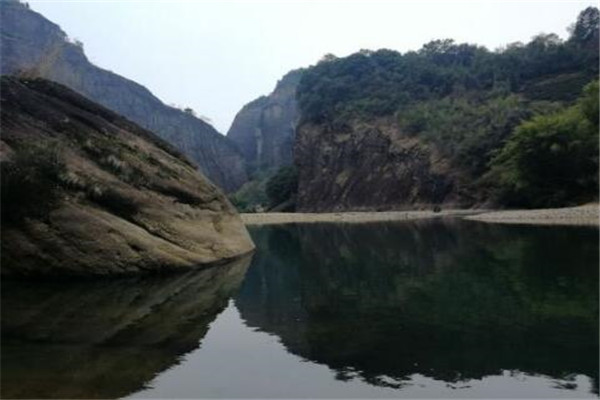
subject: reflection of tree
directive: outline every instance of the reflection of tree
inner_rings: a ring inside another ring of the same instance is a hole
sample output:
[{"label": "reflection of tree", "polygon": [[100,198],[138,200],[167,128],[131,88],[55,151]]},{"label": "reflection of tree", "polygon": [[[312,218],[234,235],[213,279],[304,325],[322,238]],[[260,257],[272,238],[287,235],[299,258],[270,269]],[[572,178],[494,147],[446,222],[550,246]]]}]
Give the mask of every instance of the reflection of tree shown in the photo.
[{"label": "reflection of tree", "polygon": [[181,356],[196,348],[208,330],[208,326],[226,306],[229,298],[240,285],[250,260],[243,259],[231,264],[180,275],[99,281],[57,282],[2,282],[2,398],[109,398],[125,396],[143,388],[158,373],[178,363]]},{"label": "reflection of tree", "polygon": [[428,222],[375,225],[303,225],[283,227],[266,227],[252,231],[259,251],[235,302],[248,324],[278,335],[291,352],[335,369],[340,380],[359,377],[374,385],[397,386],[410,375],[417,373],[451,382],[497,374],[506,369],[563,377],[568,373],[583,373],[598,380],[598,230],[594,229],[498,226],[469,222]]}]

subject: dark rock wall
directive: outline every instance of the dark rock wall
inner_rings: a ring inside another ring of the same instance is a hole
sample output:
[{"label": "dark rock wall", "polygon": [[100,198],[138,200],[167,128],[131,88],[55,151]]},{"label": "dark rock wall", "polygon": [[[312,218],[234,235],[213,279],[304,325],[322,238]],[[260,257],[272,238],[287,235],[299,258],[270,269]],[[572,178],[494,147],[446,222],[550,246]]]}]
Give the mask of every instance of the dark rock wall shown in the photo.
[{"label": "dark rock wall", "polygon": [[435,204],[456,202],[456,189],[449,164],[434,148],[415,138],[407,137],[389,120],[370,123],[350,123],[342,127],[335,127],[327,125],[304,124],[298,128],[295,146],[295,161],[299,175],[297,206],[298,211],[329,211],[407,209],[429,207]]}]

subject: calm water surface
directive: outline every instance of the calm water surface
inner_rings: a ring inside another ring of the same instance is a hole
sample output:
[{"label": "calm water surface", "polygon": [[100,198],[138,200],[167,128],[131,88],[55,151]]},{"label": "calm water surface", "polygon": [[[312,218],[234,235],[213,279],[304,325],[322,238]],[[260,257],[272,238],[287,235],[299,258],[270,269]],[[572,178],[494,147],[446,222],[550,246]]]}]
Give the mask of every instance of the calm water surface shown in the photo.
[{"label": "calm water surface", "polygon": [[598,274],[599,230],[594,228],[501,226],[475,222],[438,220],[403,223],[347,225],[328,224],[271,226],[250,229],[258,249],[254,257],[227,266],[178,276],[83,282],[2,282],[2,397],[41,398],[133,397],[137,398],[268,397],[575,398],[598,397]]}]

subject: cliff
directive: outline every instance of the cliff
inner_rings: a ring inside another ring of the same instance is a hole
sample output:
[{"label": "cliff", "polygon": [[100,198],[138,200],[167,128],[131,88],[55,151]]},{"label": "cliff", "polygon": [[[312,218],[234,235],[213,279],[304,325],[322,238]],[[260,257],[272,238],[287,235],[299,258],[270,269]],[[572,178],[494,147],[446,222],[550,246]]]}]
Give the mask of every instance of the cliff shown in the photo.
[{"label": "cliff", "polygon": [[292,164],[292,151],[295,134],[295,129],[298,118],[297,104],[295,99],[296,89],[302,74],[302,70],[293,70],[285,75],[277,84],[273,92],[267,96],[260,97],[244,106],[237,114],[226,136],[237,144],[252,171],[259,170],[275,169]]},{"label": "cliff", "polygon": [[33,80],[1,77],[2,136],[0,146],[2,173],[2,223],[1,262],[3,275],[111,275],[193,268],[233,259],[251,251],[254,246],[238,214],[219,189],[202,176],[190,162],[166,142],[115,113],[54,82],[38,79]]},{"label": "cliff", "polygon": [[96,67],[86,57],[80,43],[70,41],[60,27],[17,1],[0,1],[1,28],[0,33],[2,52],[0,67],[0,74],[16,74],[27,77],[41,77],[61,83],[100,104],[126,117],[171,143],[189,157],[207,177],[226,191],[234,191],[246,181],[245,162],[234,144],[215,130],[212,126],[181,110],[165,105],[143,86],[109,71]]},{"label": "cliff", "polygon": [[453,172],[449,162],[437,149],[417,139],[402,134],[397,125],[387,119],[374,122],[353,121],[342,127],[314,124],[305,124],[299,129],[295,147],[295,162],[299,173],[298,178],[297,211],[383,210],[392,209],[418,208],[434,204],[454,202],[455,207],[465,206],[457,196],[457,189],[453,184]]}]

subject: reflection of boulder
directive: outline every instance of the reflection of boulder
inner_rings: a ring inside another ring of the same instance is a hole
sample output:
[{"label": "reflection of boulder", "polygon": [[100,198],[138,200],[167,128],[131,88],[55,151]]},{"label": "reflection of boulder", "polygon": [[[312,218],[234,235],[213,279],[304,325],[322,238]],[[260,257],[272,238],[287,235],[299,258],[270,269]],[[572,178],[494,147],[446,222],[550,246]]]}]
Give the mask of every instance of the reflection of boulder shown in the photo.
[{"label": "reflection of boulder", "polygon": [[2,398],[111,398],[125,396],[143,388],[157,374],[178,363],[181,356],[198,347],[210,324],[226,306],[230,297],[238,289],[250,261],[247,257],[231,264],[178,275],[117,280],[62,282],[2,282]]},{"label": "reflection of boulder", "polygon": [[376,385],[397,386],[415,373],[450,382],[499,374],[503,370],[515,370],[564,378],[567,373],[582,373],[598,380],[598,230],[501,226],[464,222],[422,222],[376,225],[308,225],[269,227],[250,230],[259,250],[236,299],[236,305],[249,325],[279,336],[290,352],[333,368],[341,380],[357,377]]}]

